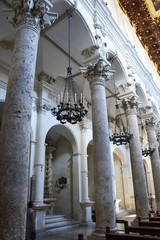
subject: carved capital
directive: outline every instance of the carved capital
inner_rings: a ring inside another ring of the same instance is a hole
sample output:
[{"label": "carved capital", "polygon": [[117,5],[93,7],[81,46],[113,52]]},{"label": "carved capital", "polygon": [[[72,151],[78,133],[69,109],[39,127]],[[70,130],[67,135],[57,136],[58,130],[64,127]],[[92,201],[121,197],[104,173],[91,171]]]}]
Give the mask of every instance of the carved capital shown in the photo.
[{"label": "carved capital", "polygon": [[88,123],[88,119],[86,118],[84,118],[79,124],[80,128],[82,132],[86,132],[89,127]]},{"label": "carved capital", "polygon": [[3,10],[3,12],[6,17],[8,22],[12,24],[13,26],[18,28],[20,26],[24,25],[28,25],[37,30],[38,31],[41,26],[42,30],[45,26],[47,26],[51,25],[52,21],[53,23],[57,17],[57,14],[49,11],[53,6],[50,0],[26,0],[22,1],[18,0],[13,0],[12,3],[11,7],[12,8]]},{"label": "carved capital", "polygon": [[129,81],[124,84],[119,86],[118,89],[119,94],[118,95],[119,98],[122,99],[127,97],[127,98],[129,97],[130,98],[134,97],[137,98],[135,83],[130,81]]},{"label": "carved capital", "polygon": [[49,75],[42,71],[38,76],[38,81],[45,81],[50,84],[51,84],[52,86],[55,81],[55,79],[49,76]]},{"label": "carved capital", "polygon": [[146,127],[146,131],[156,131],[156,127],[157,123],[155,118],[153,117],[149,118],[151,119],[146,119],[145,121]]},{"label": "carved capital", "polygon": [[88,80],[90,84],[98,84],[106,86],[105,85],[105,80],[110,79],[114,72],[115,71],[110,70],[111,66],[109,62],[104,60],[103,58],[100,58],[97,63],[93,64],[89,64],[87,68],[84,69],[84,77]]},{"label": "carved capital", "polygon": [[142,117],[143,120],[144,118],[146,126],[146,130],[154,130],[155,132],[157,123],[157,118],[154,112],[154,107],[152,105],[148,105],[144,107],[141,107],[140,109]]},{"label": "carved capital", "polygon": [[51,107],[49,104],[45,103],[43,103],[41,99],[37,99],[36,105],[37,109],[37,112],[40,113],[44,114],[48,111],[50,111]]},{"label": "carved capital", "polygon": [[137,111],[138,103],[139,103],[137,98],[135,96],[131,96],[133,97],[124,98],[121,103],[121,106],[124,110],[127,116],[130,115],[137,115]]}]

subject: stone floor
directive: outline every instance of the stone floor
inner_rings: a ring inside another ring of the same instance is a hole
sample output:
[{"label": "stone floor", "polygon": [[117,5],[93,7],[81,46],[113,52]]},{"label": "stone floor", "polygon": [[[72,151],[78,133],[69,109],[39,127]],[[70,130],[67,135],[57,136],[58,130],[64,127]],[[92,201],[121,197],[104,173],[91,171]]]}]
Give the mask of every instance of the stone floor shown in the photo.
[{"label": "stone floor", "polygon": [[88,235],[90,235],[94,229],[95,225],[95,223],[90,224],[92,225],[87,226],[79,225],[72,227],[68,227],[60,229],[53,230],[49,230],[46,232],[42,233],[38,233],[37,236],[37,240],[78,240],[78,234],[83,234],[84,236],[84,240],[86,240]]},{"label": "stone floor", "polygon": [[[84,236],[84,240],[87,240],[87,236],[91,234],[93,231],[95,227],[95,223],[93,223],[88,226],[78,225],[73,227],[69,227],[53,230],[48,230],[47,232],[39,233],[37,235],[37,240],[78,240],[78,234],[83,234]],[[128,220],[129,224],[133,221],[136,215],[135,214],[131,214],[123,217],[121,217],[121,219]],[[122,230],[124,229],[122,224],[118,224],[117,226],[120,231],[124,231]]]}]

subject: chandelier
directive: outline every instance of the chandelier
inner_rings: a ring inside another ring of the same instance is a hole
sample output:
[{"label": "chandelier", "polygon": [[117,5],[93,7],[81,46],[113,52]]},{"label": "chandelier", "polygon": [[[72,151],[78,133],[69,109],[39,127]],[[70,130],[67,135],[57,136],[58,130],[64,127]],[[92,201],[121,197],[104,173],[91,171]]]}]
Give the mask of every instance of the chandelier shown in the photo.
[{"label": "chandelier", "polygon": [[68,16],[68,64],[66,81],[64,90],[63,95],[61,92],[61,97],[59,94],[58,97],[58,105],[55,107],[51,108],[51,112],[53,116],[55,116],[57,120],[59,120],[62,124],[66,124],[64,123],[68,122],[72,124],[76,124],[78,122],[82,121],[82,117],[83,119],[87,114],[88,110],[87,112],[86,106],[87,108],[87,103],[81,93],[81,98],[79,102],[77,102],[77,94],[75,93],[75,89],[72,75],[71,60],[71,52],[70,43],[71,23],[70,25],[71,20],[71,16]]},{"label": "chandelier", "polygon": [[[115,124],[115,126],[114,133],[109,137],[110,141],[111,141],[118,146],[121,145],[125,145],[132,139],[133,135],[134,134],[130,134],[129,129],[129,127],[128,126],[124,126],[124,125],[121,113],[120,112],[119,103],[118,105],[117,96],[116,99],[116,106],[115,104],[116,109]],[[115,95],[116,97],[116,87],[115,83],[114,76],[113,77],[114,87]]]},{"label": "chandelier", "polygon": [[149,143],[149,147],[147,147],[143,148],[143,135],[144,127],[142,123],[141,127],[142,133],[142,156],[147,157],[148,156],[152,156],[154,151],[154,149],[150,147],[150,145]]},{"label": "chandelier", "polygon": [[144,131],[144,126],[142,121],[141,112],[139,108],[140,117],[141,125],[141,137],[142,151],[142,156],[147,157],[148,156],[152,156],[154,151],[154,149],[150,147],[150,143],[149,145],[148,143],[149,146],[144,148],[143,147],[143,141],[144,137],[143,139]]}]

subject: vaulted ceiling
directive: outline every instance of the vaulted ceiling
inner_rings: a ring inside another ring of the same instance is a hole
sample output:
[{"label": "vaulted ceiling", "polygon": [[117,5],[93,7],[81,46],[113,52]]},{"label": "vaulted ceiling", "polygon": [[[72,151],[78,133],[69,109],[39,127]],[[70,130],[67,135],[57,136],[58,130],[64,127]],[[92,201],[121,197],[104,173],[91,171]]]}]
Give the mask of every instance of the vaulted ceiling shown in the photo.
[{"label": "vaulted ceiling", "polygon": [[154,63],[156,67],[159,74],[160,76],[160,0],[118,0],[120,6],[124,12],[128,17],[132,26],[134,27],[137,35],[143,46],[148,52],[148,54],[150,58]]}]

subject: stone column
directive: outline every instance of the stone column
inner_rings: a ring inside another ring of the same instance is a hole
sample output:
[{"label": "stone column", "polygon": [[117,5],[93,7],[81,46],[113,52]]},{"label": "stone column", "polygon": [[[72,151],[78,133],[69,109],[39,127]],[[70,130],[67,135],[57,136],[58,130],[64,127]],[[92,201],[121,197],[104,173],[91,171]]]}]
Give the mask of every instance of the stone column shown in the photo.
[{"label": "stone column", "polygon": [[73,153],[75,154],[72,154],[72,193],[73,201],[72,212],[72,216],[74,220],[80,221],[80,190],[81,192],[80,185],[80,160],[81,154],[77,153]]},{"label": "stone column", "polygon": [[45,138],[43,135],[43,126],[45,123],[45,109],[43,109],[43,104],[41,107],[40,105],[38,110],[37,127],[37,143],[36,148],[35,165],[34,164],[36,178],[35,187],[35,197],[34,202],[36,206],[38,206],[43,205],[44,189],[44,177],[45,171],[44,173],[45,161],[45,148],[46,150]]},{"label": "stone column", "polygon": [[91,92],[92,115],[93,131],[93,138],[94,160],[94,168],[95,196],[95,200],[96,222],[96,227],[95,231],[87,238],[90,240],[94,240],[105,239],[105,232],[106,226],[110,227],[111,231],[115,231],[116,229],[115,217],[114,198],[112,178],[112,168],[110,148],[109,133],[107,113],[107,109],[105,87],[105,81],[108,75],[107,74],[110,68],[109,63],[102,58],[100,58],[96,64],[89,64],[86,72],[84,75],[88,80],[90,84]]},{"label": "stone column", "polygon": [[152,149],[153,148],[154,150],[153,155],[149,158],[151,158],[151,163],[153,176],[155,192],[157,208],[158,211],[160,211],[160,176],[160,163],[159,152],[157,139],[156,134],[156,122],[153,116],[149,117],[151,118],[146,119],[146,128],[148,139],[148,141]]},{"label": "stone column", "polygon": [[149,205],[147,195],[147,189],[145,175],[143,164],[142,156],[142,152],[139,133],[137,117],[137,104],[138,106],[137,97],[134,95],[130,94],[128,97],[123,99],[122,102],[122,107],[124,108],[127,120],[127,123],[132,134],[133,134],[133,138],[130,140],[129,144],[131,159],[132,173],[133,179],[134,193],[137,217],[147,217],[148,215],[149,209]]},{"label": "stone column", "polygon": [[86,137],[88,125],[87,127],[87,120],[85,119],[84,118],[80,125],[81,129],[81,182],[82,188],[81,190],[82,194],[81,199],[82,217],[82,223],[87,223],[92,221],[91,214],[92,216],[91,207],[93,203],[94,202],[89,201],[88,194],[88,170],[87,153],[87,146]]},{"label": "stone column", "polygon": [[46,17],[48,16],[48,24],[50,17],[47,14],[48,9],[53,5],[48,1],[34,1],[12,1],[11,9],[5,10],[4,13],[9,21],[17,28],[13,53],[13,57],[9,76],[6,100],[1,129],[0,144],[0,223],[0,239],[6,240],[19,239],[25,239],[26,214],[28,183],[29,151],[29,147],[31,124],[32,96],[34,81],[37,52],[41,23],[44,27]]}]

